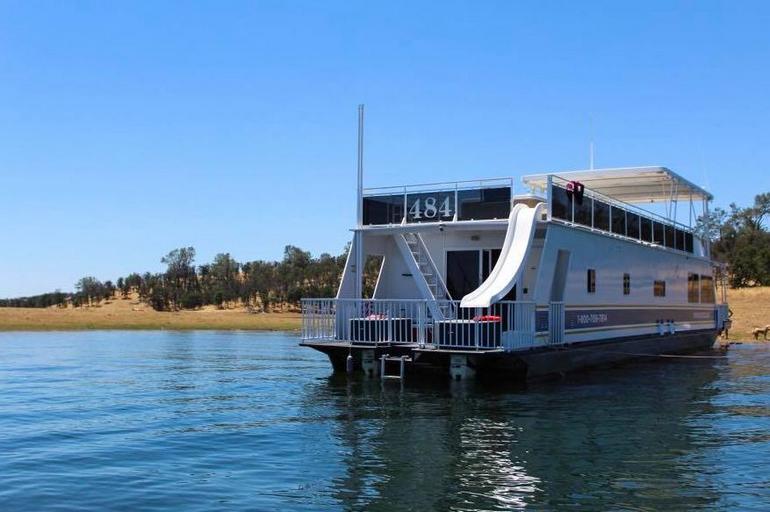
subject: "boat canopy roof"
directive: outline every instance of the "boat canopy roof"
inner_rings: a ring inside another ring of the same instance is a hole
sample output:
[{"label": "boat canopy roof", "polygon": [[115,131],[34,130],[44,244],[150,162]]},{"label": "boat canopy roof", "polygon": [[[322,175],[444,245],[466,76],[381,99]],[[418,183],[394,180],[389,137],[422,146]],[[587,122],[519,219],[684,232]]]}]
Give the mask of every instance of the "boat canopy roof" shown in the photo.
[{"label": "boat canopy roof", "polygon": [[710,200],[714,197],[709,192],[687,180],[665,167],[653,166],[649,167],[621,168],[557,172],[524,176],[522,180],[524,184],[534,189],[546,190],[549,175],[567,181],[578,181],[591,190],[612,198],[628,203],[644,203],[682,199],[695,201],[700,200]]}]

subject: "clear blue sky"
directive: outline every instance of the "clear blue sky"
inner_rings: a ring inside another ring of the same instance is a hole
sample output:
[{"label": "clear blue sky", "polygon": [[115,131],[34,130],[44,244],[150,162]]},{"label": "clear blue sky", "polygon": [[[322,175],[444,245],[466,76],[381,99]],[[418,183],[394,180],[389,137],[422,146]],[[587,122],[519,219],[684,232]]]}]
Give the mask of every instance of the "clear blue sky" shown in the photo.
[{"label": "clear blue sky", "polygon": [[770,2],[380,2],[69,2],[1,1],[0,14],[0,296],[28,295],[56,289],[70,290],[83,274],[111,280],[132,271],[161,270],[160,257],[175,247],[193,245],[200,264],[225,251],[241,261],[280,258],[285,244],[296,244],[315,253],[341,251],[354,221],[356,104],[367,104],[366,186],[524,174],[546,170],[586,168],[592,118],[597,167],[664,164],[714,191],[719,205],[750,203],[754,194],[770,189]]}]

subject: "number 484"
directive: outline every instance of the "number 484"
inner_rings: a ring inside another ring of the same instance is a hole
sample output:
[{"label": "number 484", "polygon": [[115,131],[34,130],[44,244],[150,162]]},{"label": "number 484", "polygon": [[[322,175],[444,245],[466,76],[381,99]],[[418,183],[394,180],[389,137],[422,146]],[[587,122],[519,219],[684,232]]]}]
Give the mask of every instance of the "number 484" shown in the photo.
[{"label": "number 484", "polygon": [[450,197],[446,196],[437,208],[437,198],[430,196],[421,201],[418,197],[409,209],[409,215],[414,219],[428,218],[429,219],[436,218],[437,214],[440,213],[442,217],[451,217],[453,214],[450,202]]}]

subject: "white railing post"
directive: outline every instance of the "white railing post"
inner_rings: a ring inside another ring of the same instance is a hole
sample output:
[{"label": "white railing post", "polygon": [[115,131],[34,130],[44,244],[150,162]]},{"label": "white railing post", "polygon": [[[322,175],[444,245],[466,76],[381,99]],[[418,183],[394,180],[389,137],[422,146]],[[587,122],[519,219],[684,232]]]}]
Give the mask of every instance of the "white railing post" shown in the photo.
[{"label": "white railing post", "polygon": [[564,344],[565,328],[565,317],[564,302],[551,302],[549,306],[549,344]]},{"label": "white railing post", "polygon": [[424,348],[425,344],[425,307],[425,303],[419,303],[417,309],[418,309],[417,313],[418,319],[417,325],[418,325],[417,329],[418,337],[417,341],[420,347],[420,348]]}]

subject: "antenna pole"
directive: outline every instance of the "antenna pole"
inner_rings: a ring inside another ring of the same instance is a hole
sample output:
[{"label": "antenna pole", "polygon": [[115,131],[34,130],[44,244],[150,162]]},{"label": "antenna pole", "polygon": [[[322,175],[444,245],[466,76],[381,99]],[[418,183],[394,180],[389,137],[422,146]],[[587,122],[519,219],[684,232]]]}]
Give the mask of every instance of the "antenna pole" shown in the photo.
[{"label": "antenna pole", "polygon": [[590,138],[589,145],[589,166],[590,170],[594,170],[594,141],[593,124],[593,120],[592,116],[589,116],[589,134]]},{"label": "antenna pole", "polygon": [[354,247],[355,253],[355,298],[359,299],[363,298],[364,263],[363,248],[363,156],[364,106],[365,105],[359,103],[358,110],[358,127],[357,162],[357,226],[355,233]]},{"label": "antenna pole", "polygon": [[363,211],[362,207],[363,191],[363,141],[364,119],[364,105],[360,104],[358,107],[358,136],[357,159],[357,227],[363,227]]}]

